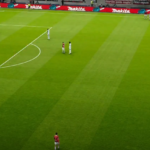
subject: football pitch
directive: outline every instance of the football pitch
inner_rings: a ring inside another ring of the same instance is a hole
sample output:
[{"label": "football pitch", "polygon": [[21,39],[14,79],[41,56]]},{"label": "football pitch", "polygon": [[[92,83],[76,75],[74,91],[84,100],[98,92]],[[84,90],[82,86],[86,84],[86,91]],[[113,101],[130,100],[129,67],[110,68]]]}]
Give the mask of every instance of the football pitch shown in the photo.
[{"label": "football pitch", "polygon": [[[0,9],[0,150],[54,150],[54,141],[53,136],[57,131],[60,139],[60,150],[148,150],[150,146],[150,67],[150,21],[143,18],[143,15],[127,14],[92,13],[37,10],[5,9]],[[47,39],[46,29],[50,27],[50,40]],[[69,40],[72,44],[72,54],[69,56]],[[64,42],[66,53],[62,55],[62,42]]]}]

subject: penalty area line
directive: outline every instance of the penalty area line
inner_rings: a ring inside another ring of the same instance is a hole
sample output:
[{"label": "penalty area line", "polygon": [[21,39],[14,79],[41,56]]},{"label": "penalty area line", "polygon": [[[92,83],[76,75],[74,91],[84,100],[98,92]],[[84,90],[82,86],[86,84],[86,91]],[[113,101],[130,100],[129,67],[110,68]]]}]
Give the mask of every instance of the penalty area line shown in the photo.
[{"label": "penalty area line", "polygon": [[[43,33],[31,42],[19,51],[7,60],[0,65],[0,68],[5,68],[1,66],[5,65],[3,64],[5,64],[17,55],[25,49],[30,45],[33,45],[33,41],[34,42],[37,40],[47,32],[46,30],[44,33]],[[52,27],[49,28],[52,29]]]},{"label": "penalty area line", "polygon": [[21,65],[32,61],[39,57],[41,53],[41,50],[37,45],[33,44],[29,44],[32,45],[38,49],[39,51],[38,55],[31,59],[27,61],[16,64],[2,67],[0,68],[7,68]]},{"label": "penalty area line", "polygon": [[9,26],[14,27],[12,26],[17,27],[32,27],[30,28],[34,27],[32,28],[39,28],[37,27],[42,28],[46,28],[46,26],[34,26],[30,25],[32,26],[28,25],[16,25],[4,24],[0,24],[0,26]]}]

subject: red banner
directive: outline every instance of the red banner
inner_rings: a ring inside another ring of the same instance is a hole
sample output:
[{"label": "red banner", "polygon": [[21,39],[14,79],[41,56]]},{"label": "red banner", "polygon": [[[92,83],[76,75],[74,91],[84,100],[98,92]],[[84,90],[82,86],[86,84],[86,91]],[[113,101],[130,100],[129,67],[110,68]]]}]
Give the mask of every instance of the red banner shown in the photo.
[{"label": "red banner", "polygon": [[[6,8],[19,8],[28,9],[28,4],[20,4],[6,3],[1,3],[1,7]],[[32,3],[30,8],[33,9],[49,9],[51,5],[32,5]]]},{"label": "red banner", "polygon": [[133,9],[119,8],[101,8],[100,12],[104,12],[117,13],[138,13],[139,9]]},{"label": "red banner", "polygon": [[[114,8],[98,7],[90,7],[74,6],[66,6],[50,5],[34,5],[32,4],[30,8],[33,9],[41,9],[54,10],[58,10],[73,11],[86,11],[101,12],[117,13],[133,13],[144,14],[145,12],[150,13],[150,9],[132,9],[126,8],[128,9],[124,8]],[[26,4],[17,4],[9,3],[11,4],[7,3],[1,3],[1,7],[6,8],[21,8],[28,9],[28,5]]]},{"label": "red banner", "polygon": [[82,7],[78,6],[57,6],[56,10],[60,10],[73,11],[93,11],[93,8],[95,7],[84,7],[80,6]]}]

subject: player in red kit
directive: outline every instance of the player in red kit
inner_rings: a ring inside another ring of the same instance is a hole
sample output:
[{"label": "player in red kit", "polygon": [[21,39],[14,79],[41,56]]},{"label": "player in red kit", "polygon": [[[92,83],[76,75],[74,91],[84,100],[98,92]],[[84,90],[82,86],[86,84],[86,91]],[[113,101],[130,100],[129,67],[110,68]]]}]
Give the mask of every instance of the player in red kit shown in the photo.
[{"label": "player in red kit", "polygon": [[63,41],[62,43],[62,52],[64,55],[65,51],[65,45]]},{"label": "player in red kit", "polygon": [[57,133],[54,135],[54,140],[55,150],[56,150],[57,146],[59,150],[59,137]]}]

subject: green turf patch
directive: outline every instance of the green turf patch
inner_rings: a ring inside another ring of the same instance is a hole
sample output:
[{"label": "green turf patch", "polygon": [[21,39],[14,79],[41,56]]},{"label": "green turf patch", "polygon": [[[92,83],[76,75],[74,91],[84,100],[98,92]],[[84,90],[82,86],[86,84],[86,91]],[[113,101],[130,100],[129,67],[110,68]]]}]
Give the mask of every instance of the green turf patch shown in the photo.
[{"label": "green turf patch", "polygon": [[[150,32],[150,26],[146,26],[145,22],[139,22],[137,29],[138,31],[134,32],[136,35],[129,36],[138,40],[135,41],[141,40],[136,53],[132,60],[130,65],[113,99],[109,108],[98,129],[95,134],[94,138],[89,149],[93,148],[94,150],[99,148],[107,150],[113,149],[132,150],[139,150],[148,149],[149,145],[148,139],[149,135],[148,136],[149,127],[148,125],[150,121],[149,118],[150,113],[148,109],[149,105],[149,89],[148,91],[150,85],[149,80],[149,68],[147,64],[149,64],[149,49],[148,51],[149,44],[147,41],[148,36]],[[142,38],[136,37],[138,32],[141,32],[140,25],[144,32],[138,35]],[[145,30],[142,26],[145,24]],[[144,35],[143,39],[141,35]],[[134,31],[137,28],[135,27]]]},{"label": "green turf patch", "polygon": [[[0,40],[0,65],[46,31],[47,27],[53,27],[50,32],[51,34],[51,39],[47,41],[47,35],[45,34],[32,43],[40,48],[41,52],[40,56],[33,61],[17,66],[6,68],[0,68],[0,149],[5,150],[42,150],[53,149],[54,144],[53,136],[56,131],[60,134],[61,149],[82,150],[91,149],[120,150],[141,150],[143,145],[146,150],[148,147],[148,134],[149,110],[148,92],[149,82],[149,69],[147,64],[149,63],[148,38],[150,33],[148,28],[149,24],[148,20],[143,20],[142,16],[138,15],[108,14],[93,13],[53,11],[25,10],[5,9],[6,13],[2,22],[6,25],[0,26],[3,36]],[[4,66],[21,63],[31,59],[38,53],[38,48],[32,45],[28,45],[23,51],[7,62]],[[72,41],[72,54],[68,55],[68,41]],[[62,55],[61,45],[65,41],[66,49],[66,53]]]}]

